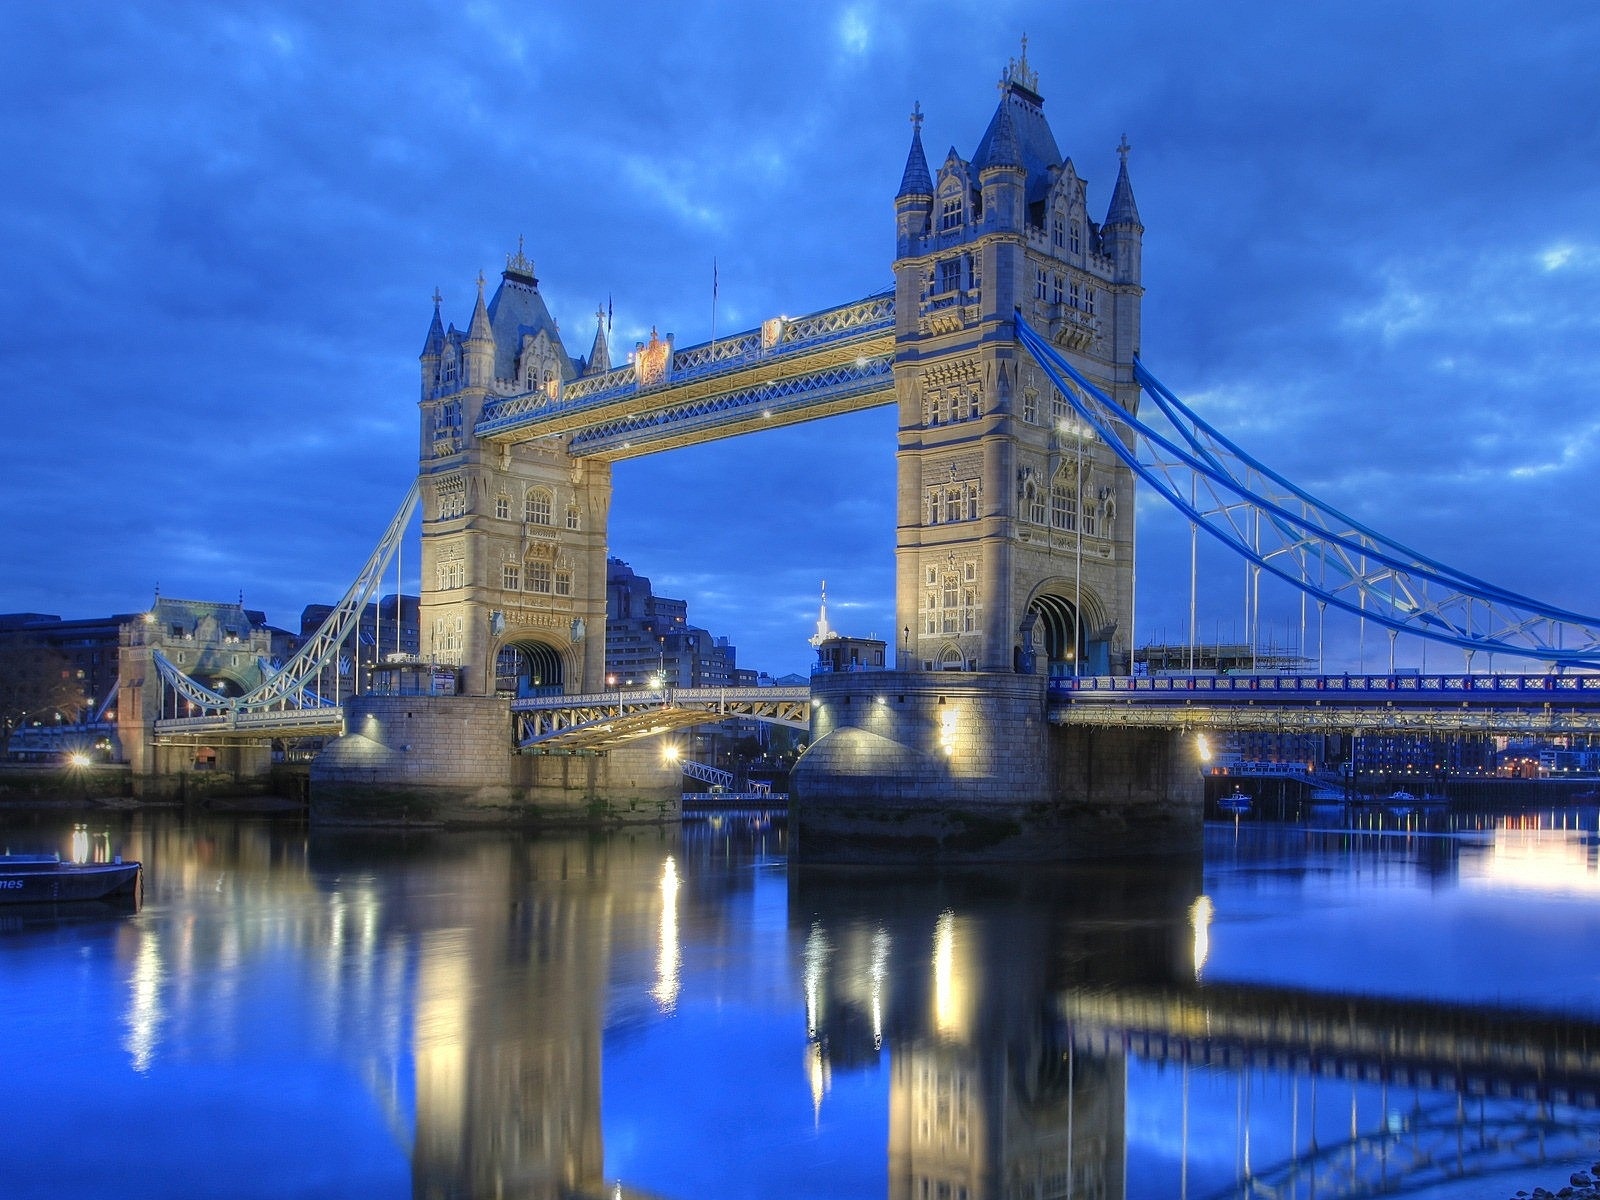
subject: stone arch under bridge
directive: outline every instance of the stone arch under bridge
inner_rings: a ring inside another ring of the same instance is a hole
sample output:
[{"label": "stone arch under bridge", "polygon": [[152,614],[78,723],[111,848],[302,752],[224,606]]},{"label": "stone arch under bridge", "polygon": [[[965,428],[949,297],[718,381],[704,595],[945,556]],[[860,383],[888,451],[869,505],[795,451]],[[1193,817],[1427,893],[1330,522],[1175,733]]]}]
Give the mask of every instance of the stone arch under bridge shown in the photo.
[{"label": "stone arch under bridge", "polygon": [[1094,590],[1075,586],[1071,580],[1053,579],[1041,584],[1028,601],[1018,630],[1017,669],[1027,673],[1041,671],[1053,677],[1081,674],[1110,674],[1117,623],[1107,612],[1104,602]]},{"label": "stone arch under bridge", "polygon": [[561,694],[571,673],[568,659],[570,651],[544,640],[525,636],[508,638],[501,642],[495,653],[495,692],[522,697]]}]

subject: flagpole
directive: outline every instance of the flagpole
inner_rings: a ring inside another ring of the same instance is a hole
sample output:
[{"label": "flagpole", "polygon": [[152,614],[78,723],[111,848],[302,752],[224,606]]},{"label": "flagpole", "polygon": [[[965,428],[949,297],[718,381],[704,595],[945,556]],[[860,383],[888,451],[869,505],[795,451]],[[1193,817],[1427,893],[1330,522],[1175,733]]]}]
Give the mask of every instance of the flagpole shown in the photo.
[{"label": "flagpole", "polygon": [[713,292],[711,316],[711,344],[712,356],[714,359],[714,353],[716,338],[716,325],[718,290],[718,273],[717,260],[714,255],[713,264]]}]

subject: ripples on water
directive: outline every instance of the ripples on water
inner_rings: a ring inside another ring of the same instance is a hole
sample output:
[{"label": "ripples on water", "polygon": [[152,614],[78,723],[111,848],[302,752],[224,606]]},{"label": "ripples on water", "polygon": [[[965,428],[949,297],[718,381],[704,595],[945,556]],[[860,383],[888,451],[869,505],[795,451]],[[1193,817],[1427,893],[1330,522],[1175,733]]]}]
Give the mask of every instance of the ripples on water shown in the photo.
[{"label": "ripples on water", "polygon": [[1414,1196],[1507,1198],[1520,1187],[1558,1186],[1600,1152],[1600,866],[1594,809],[1536,815],[1455,817],[1428,829],[1321,829],[1247,822],[1208,825],[1204,861],[951,871],[788,866],[782,819],[750,813],[601,838],[530,838],[515,834],[323,835],[292,822],[131,814],[88,822],[14,818],[2,831],[12,850],[72,850],[75,831],[97,856],[116,852],[146,862],[146,903],[136,912],[0,908],[1,1196],[306,1197],[809,1196],[923,1199]]}]

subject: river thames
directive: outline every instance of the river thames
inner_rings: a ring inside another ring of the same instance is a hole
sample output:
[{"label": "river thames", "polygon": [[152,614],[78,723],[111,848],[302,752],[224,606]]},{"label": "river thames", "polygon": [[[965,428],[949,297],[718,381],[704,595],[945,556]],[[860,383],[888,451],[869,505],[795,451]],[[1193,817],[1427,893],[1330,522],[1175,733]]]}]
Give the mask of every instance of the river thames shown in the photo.
[{"label": "river thames", "polygon": [[145,899],[138,911],[0,908],[0,1194],[8,1198],[195,1197],[881,1197],[896,1200],[1338,1196],[1505,1197],[1535,1185],[1558,1188],[1600,1154],[1600,817],[1593,807],[1435,819],[1429,828],[1353,831],[1248,822],[1208,825],[1203,861],[937,871],[790,865],[782,816],[734,815],[600,837],[476,833],[346,834],[311,832],[298,819],[192,816],[169,812],[10,815],[0,827],[9,850],[121,855],[145,862]]}]

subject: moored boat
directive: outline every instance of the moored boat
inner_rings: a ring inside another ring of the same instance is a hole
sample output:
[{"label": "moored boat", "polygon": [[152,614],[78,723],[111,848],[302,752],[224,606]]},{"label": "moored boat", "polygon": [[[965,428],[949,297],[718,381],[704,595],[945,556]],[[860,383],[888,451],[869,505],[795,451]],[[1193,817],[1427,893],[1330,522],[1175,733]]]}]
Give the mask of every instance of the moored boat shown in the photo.
[{"label": "moored boat", "polygon": [[120,858],[108,863],[86,863],[64,862],[56,855],[0,854],[0,903],[42,903],[104,900],[116,898],[138,899],[141,882],[141,863],[123,862]]},{"label": "moored boat", "polygon": [[1232,793],[1219,799],[1217,803],[1219,811],[1233,815],[1241,815],[1249,813],[1252,808],[1252,798],[1236,786]]}]

